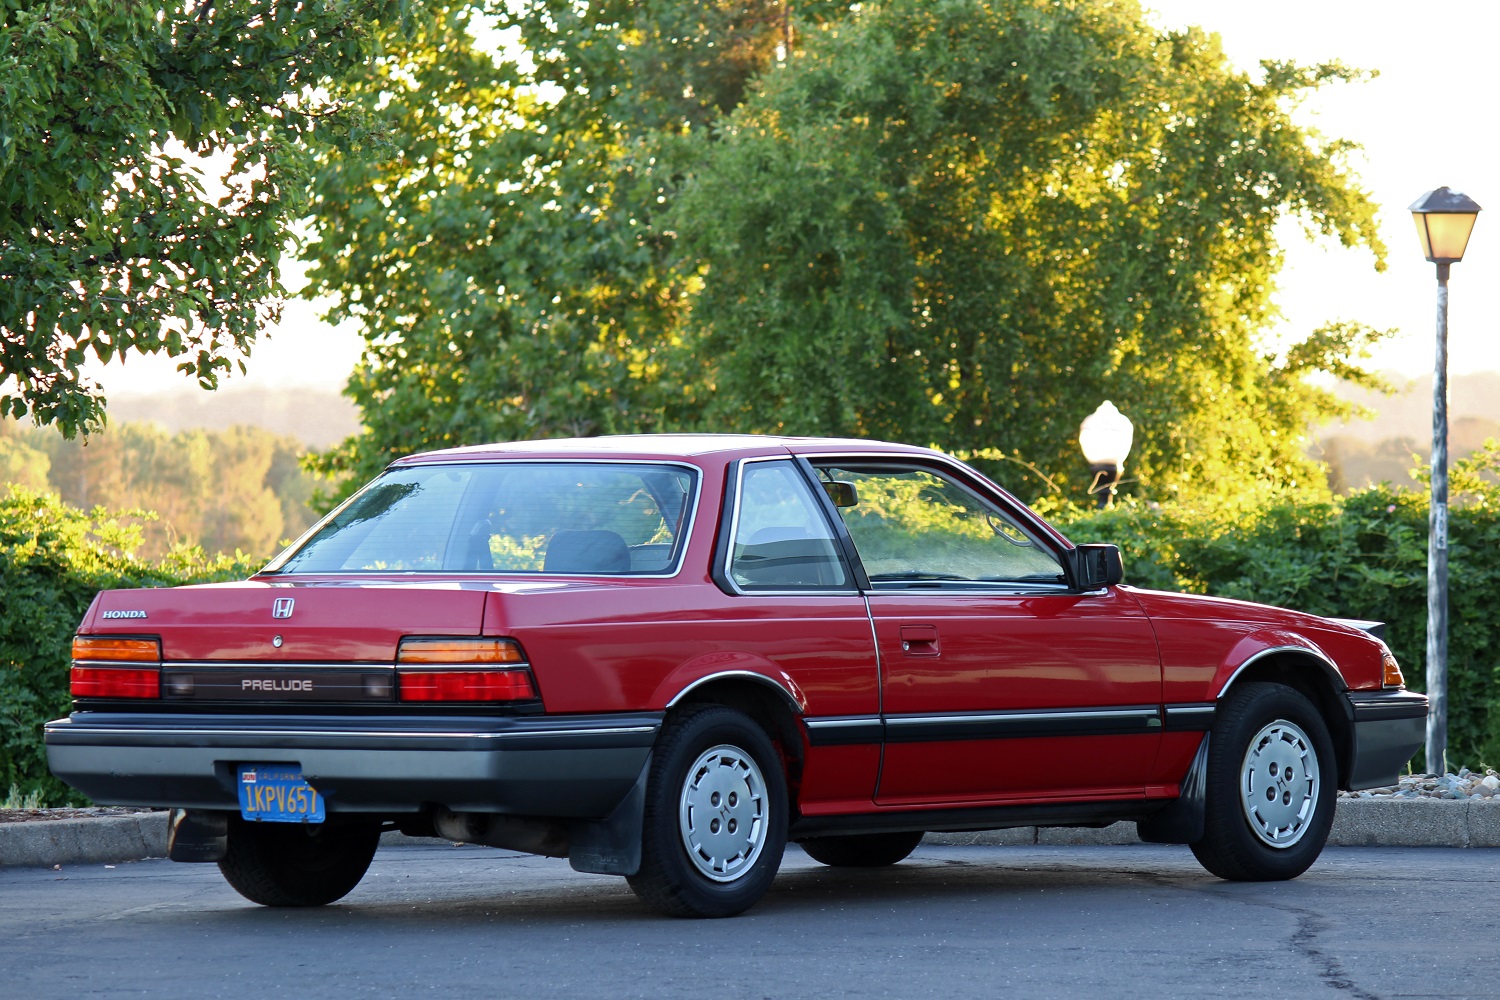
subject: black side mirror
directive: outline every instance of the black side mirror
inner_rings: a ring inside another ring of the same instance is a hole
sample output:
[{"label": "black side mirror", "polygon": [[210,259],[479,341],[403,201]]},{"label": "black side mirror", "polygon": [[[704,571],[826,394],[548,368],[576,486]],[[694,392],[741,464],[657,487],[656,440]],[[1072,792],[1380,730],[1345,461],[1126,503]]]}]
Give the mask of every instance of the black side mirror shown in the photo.
[{"label": "black side mirror", "polygon": [[858,503],[857,490],[854,483],[845,481],[823,481],[822,486],[829,497],[836,507],[841,508],[855,507]]},{"label": "black side mirror", "polygon": [[1078,546],[1070,553],[1075,588],[1084,591],[1092,591],[1120,583],[1123,578],[1123,562],[1119,548],[1112,544],[1087,544]]}]

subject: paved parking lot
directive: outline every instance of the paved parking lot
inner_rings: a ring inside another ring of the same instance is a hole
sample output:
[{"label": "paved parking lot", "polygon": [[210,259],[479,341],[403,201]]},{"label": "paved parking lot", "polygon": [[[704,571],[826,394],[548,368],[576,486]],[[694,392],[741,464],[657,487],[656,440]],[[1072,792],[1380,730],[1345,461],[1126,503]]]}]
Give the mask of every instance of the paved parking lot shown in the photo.
[{"label": "paved parking lot", "polygon": [[658,917],[638,904],[621,879],[576,874],[563,862],[477,847],[383,847],[365,881],[339,905],[319,910],[268,910],[243,902],[211,866],[164,862],[0,869],[0,962],[8,995],[20,997],[172,995],[213,996],[678,997],[1330,997],[1363,998],[1500,996],[1500,907],[1495,906],[1500,850],[1329,848],[1307,876],[1284,884],[1229,884],[1206,876],[1184,848],[1138,845],[1115,847],[923,847],[900,867],[878,871],[839,871],[818,866],[793,847],[773,890],[750,914],[724,921],[676,921]]}]

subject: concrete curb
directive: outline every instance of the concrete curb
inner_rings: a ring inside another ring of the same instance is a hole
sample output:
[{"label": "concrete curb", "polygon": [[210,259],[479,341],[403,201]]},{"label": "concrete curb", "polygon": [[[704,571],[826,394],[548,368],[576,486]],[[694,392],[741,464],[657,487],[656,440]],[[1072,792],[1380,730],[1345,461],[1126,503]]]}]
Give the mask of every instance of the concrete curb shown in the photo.
[{"label": "concrete curb", "polygon": [[[1492,799],[1445,800],[1429,799],[1340,799],[1328,844],[1342,846],[1500,848],[1500,801]],[[0,866],[40,866],[117,863],[165,856],[167,833],[165,812],[137,815],[0,823]],[[1133,823],[1116,823],[1103,828],[1028,827],[968,833],[928,833],[923,843],[942,846],[1030,846],[1123,845],[1140,843]],[[382,846],[445,846],[448,841],[391,834],[383,836]]]},{"label": "concrete curb", "polygon": [[[1440,799],[1371,799],[1339,799],[1328,844],[1341,846],[1410,847],[1500,847],[1500,801],[1489,799],[1446,800]],[[971,833],[928,833],[923,843],[959,846],[989,845],[1002,846],[1029,845],[1120,845],[1140,843],[1134,823],[1116,823],[1102,828],[1032,827]]]}]

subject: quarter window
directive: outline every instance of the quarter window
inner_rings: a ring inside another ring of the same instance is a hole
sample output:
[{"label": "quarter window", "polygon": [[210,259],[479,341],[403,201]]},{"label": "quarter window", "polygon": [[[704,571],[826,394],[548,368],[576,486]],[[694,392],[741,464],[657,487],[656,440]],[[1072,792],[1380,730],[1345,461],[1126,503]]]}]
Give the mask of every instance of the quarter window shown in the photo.
[{"label": "quarter window", "polygon": [[728,575],[739,589],[766,591],[850,589],[849,571],[841,557],[831,528],[806,478],[791,461],[749,462],[742,467]]}]

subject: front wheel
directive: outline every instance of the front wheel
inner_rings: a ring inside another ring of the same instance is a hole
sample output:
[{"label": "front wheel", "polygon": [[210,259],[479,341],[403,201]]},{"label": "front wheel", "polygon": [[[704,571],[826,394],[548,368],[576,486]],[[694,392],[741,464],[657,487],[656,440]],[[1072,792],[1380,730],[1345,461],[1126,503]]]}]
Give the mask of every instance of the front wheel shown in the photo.
[{"label": "front wheel", "polygon": [[693,711],[670,724],[655,752],[648,784],[640,871],[628,879],[630,886],[645,903],[670,916],[723,917],[743,912],[761,898],[775,877],[785,847],[788,811],[786,787],[779,756],[765,733],[746,714],[716,705]]},{"label": "front wheel", "polygon": [[920,843],[924,835],[921,831],[913,832],[832,836],[809,838],[799,841],[801,848],[814,860],[827,866],[868,868],[894,865],[905,859]]},{"label": "front wheel", "polygon": [[260,905],[283,907],[319,906],[334,902],[351,892],[365,874],[379,845],[380,827],[378,823],[306,824],[249,822],[236,817],[231,819],[225,856],[218,865],[228,883],[244,897]]},{"label": "front wheel", "polygon": [[1325,845],[1333,820],[1337,765],[1327,726],[1311,703],[1297,691],[1276,683],[1247,683],[1223,702],[1216,716],[1209,744],[1204,837],[1190,846],[1205,869],[1222,878],[1239,881],[1271,881],[1295,878],[1312,865]]}]

